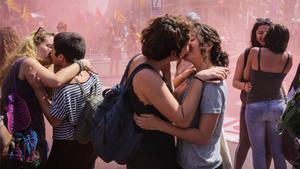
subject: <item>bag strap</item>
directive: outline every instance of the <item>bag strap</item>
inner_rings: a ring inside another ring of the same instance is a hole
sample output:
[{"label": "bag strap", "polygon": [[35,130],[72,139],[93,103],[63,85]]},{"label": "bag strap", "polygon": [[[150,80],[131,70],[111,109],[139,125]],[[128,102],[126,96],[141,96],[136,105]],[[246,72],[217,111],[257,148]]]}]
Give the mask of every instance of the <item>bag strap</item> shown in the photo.
[{"label": "bag strap", "polygon": [[141,70],[146,69],[151,69],[155,71],[156,73],[156,71],[151,65],[146,63],[141,63],[143,64],[138,65],[133,71],[130,75],[125,83],[125,90],[127,90],[132,84],[133,79],[136,74]]},{"label": "bag strap", "polygon": [[261,48],[259,48],[258,54],[257,58],[258,56],[258,71],[260,71],[260,66],[261,52]]},{"label": "bag strap", "polygon": [[[85,98],[89,97],[88,96],[88,95],[85,91],[82,85],[76,77],[74,79],[79,86]],[[90,92],[89,96],[91,96],[93,91],[94,88],[96,93],[97,84],[96,80],[95,82],[94,80],[90,88]],[[92,74],[90,74],[91,77],[89,78],[93,78]]]},{"label": "bag strap", "polygon": [[121,79],[120,84],[125,84],[125,83],[127,80],[129,69],[132,62],[137,56],[142,55],[140,53],[135,55],[134,55],[128,63],[126,67],[125,71]]}]

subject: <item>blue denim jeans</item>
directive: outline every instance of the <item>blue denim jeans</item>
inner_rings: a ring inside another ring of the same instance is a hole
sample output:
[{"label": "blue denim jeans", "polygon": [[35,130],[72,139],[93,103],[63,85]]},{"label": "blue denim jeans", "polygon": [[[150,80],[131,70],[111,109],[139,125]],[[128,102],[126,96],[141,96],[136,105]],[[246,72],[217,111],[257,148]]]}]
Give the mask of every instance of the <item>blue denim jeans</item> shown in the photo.
[{"label": "blue denim jeans", "polygon": [[253,169],[266,169],[267,167],[265,157],[265,136],[267,131],[267,136],[269,140],[270,149],[274,162],[275,169],[285,169],[287,168],[284,156],[283,155],[281,147],[281,136],[277,135],[276,126],[285,107],[285,104],[283,100],[271,100],[269,101],[264,101],[252,103],[246,105],[246,112],[245,116],[247,128],[251,146],[253,159]]}]

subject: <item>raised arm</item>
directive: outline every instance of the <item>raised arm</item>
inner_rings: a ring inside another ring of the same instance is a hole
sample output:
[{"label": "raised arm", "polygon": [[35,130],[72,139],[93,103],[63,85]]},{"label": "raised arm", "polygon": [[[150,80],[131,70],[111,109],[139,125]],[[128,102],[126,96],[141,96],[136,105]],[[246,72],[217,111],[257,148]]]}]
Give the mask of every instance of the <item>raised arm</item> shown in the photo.
[{"label": "raised arm", "polygon": [[205,88],[200,105],[199,104],[200,108],[197,113],[199,113],[200,117],[199,120],[198,127],[193,123],[192,127],[187,129],[180,128],[175,126],[168,122],[162,120],[153,115],[149,114],[143,114],[140,116],[135,115],[134,118],[137,125],[144,129],[151,130],[157,130],[176,136],[194,143],[201,144],[208,144],[216,130],[220,130],[222,121],[219,121],[219,117],[223,116],[224,112],[225,103],[226,95],[226,90],[224,85],[224,89],[217,84],[206,84]]},{"label": "raised arm", "polygon": [[[157,108],[159,112],[161,112],[164,116],[177,125],[181,127],[187,127],[191,122],[198,106],[202,91],[202,83],[199,79],[207,80],[207,78],[212,77],[223,79],[227,76],[227,68],[219,68],[214,70],[211,72],[207,71],[199,72],[195,75],[198,78],[193,78],[190,89],[187,94],[186,98],[182,104],[180,105],[169,90],[166,85],[161,79],[159,75],[153,71],[147,69],[143,70],[137,74],[133,81],[134,89],[138,93],[140,98],[145,98],[146,102],[152,105]],[[209,73],[213,74],[213,76],[208,76]]]},{"label": "raised arm", "polygon": [[[25,59],[21,66],[21,76],[25,78],[26,79],[30,78],[31,74],[32,74],[31,71],[36,71],[36,76],[39,77],[43,85],[47,87],[54,88],[60,87],[61,85],[66,83],[72,79],[77,74],[78,74],[81,69],[79,65],[80,64],[74,63],[67,67],[62,69],[59,71],[55,73],[49,70],[42,65],[36,60],[31,58],[26,58],[28,59]],[[89,61],[88,61],[84,59],[80,61],[85,65],[83,66],[89,66]]]},{"label": "raised arm", "polygon": [[176,88],[188,78],[188,77],[196,72],[196,68],[195,70],[194,66],[191,66],[177,76],[174,77],[173,82],[175,88]]}]

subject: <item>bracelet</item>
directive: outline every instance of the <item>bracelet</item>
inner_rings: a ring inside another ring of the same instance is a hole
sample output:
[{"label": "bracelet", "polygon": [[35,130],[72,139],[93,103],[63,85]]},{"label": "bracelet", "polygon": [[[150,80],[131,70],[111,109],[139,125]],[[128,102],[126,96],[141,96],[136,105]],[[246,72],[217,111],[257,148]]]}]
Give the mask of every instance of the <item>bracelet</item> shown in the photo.
[{"label": "bracelet", "polygon": [[196,76],[194,76],[192,77],[202,82],[203,83],[205,83],[205,81],[200,78]]},{"label": "bracelet", "polygon": [[76,59],[72,60],[75,61],[73,62],[78,64],[80,68],[80,72],[84,70],[85,68],[85,67],[82,61]]},{"label": "bracelet", "polygon": [[0,127],[1,127],[5,124],[3,122],[4,116],[1,115],[0,118]]}]

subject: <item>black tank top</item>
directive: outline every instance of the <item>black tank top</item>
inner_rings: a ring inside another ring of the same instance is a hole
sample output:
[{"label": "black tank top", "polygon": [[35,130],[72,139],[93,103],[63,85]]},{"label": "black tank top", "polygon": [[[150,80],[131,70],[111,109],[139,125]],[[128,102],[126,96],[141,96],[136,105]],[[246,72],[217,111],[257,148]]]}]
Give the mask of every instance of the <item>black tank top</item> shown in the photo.
[{"label": "black tank top", "polygon": [[4,106],[5,108],[7,104],[7,97],[13,85],[14,73],[13,69],[16,69],[16,74],[15,72],[16,78],[16,87],[18,95],[19,95],[25,100],[26,100],[31,116],[31,121],[30,128],[31,128],[36,131],[38,135],[39,141],[44,141],[45,139],[45,124],[43,115],[37,98],[34,91],[30,85],[26,80],[22,80],[18,78],[19,70],[20,70],[20,66],[23,61],[23,58],[19,58],[14,64],[5,79],[2,88],[2,96],[1,109],[1,113],[4,117],[4,123],[6,120],[6,114],[4,110]]},{"label": "black tank top", "polygon": [[[138,131],[142,132],[144,134],[139,152],[137,154],[138,157],[135,158],[127,165],[132,166],[141,166],[135,168],[151,168],[151,166],[159,166],[168,169],[168,168],[173,169],[176,162],[175,155],[176,155],[175,148],[175,142],[173,136],[159,131],[144,130],[136,126]],[[130,105],[132,111],[139,115],[144,113],[153,114],[165,121],[168,121],[154,106],[150,105],[144,105],[139,99],[135,93],[133,87],[131,86],[128,92],[129,105]],[[135,69],[151,69],[156,72],[156,70],[150,65],[145,63],[140,65]],[[142,161],[147,161],[148,164],[142,164]],[[155,158],[151,159],[148,158]],[[152,89],[147,89],[150,90]]]},{"label": "black tank top", "polygon": [[255,70],[251,69],[251,82],[252,88],[251,90],[248,94],[247,103],[251,103],[270,100],[278,100],[283,99],[280,89],[282,84],[282,82],[286,75],[284,72],[289,62],[290,57],[288,56],[282,72],[278,73],[266,72],[261,70],[260,67],[260,61],[261,49],[259,49],[258,56],[258,70]]}]

